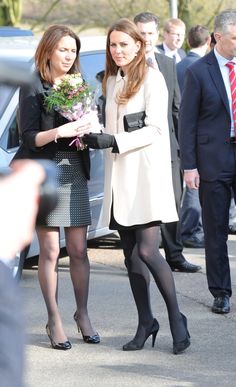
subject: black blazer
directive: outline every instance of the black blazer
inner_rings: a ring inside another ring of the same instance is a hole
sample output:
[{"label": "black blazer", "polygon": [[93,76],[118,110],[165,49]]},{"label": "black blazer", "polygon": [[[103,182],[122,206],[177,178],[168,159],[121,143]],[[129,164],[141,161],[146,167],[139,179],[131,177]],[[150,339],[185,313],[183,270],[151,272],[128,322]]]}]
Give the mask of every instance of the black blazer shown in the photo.
[{"label": "black blazer", "polygon": [[[22,142],[13,160],[26,158],[35,159],[52,159],[54,156],[57,150],[70,150],[69,144],[72,140],[72,138],[62,139],[58,139],[57,144],[53,141],[42,147],[35,147],[35,138],[38,132],[55,128],[66,123],[68,121],[55,111],[48,112],[45,106],[44,99],[49,94],[51,87],[48,83],[42,80],[38,73],[36,73],[33,82],[30,86],[25,86],[20,89],[19,104],[18,124]],[[90,179],[90,165],[89,150],[87,149],[83,151],[78,151],[78,157],[82,157],[84,172],[87,179]]]},{"label": "black blazer", "polygon": [[[178,54],[179,54],[181,59],[182,59],[186,56],[186,52],[181,48],[177,50]],[[158,50],[162,53],[165,54],[165,52],[163,44],[159,44],[161,45],[157,45]]]},{"label": "black blazer", "polygon": [[168,120],[170,136],[171,154],[171,160],[175,161],[179,158],[178,149],[179,151],[178,138],[178,119],[180,103],[180,93],[177,78],[175,65],[172,59],[162,54],[155,53],[155,57],[160,71],[163,75],[167,86],[168,92]]},{"label": "black blazer", "polygon": [[214,181],[223,170],[227,165],[230,144],[229,143],[231,122],[229,103],[221,72],[213,50],[187,68],[185,78],[185,85],[182,96],[179,120],[181,161],[183,169],[198,169],[201,179],[209,181]]}]

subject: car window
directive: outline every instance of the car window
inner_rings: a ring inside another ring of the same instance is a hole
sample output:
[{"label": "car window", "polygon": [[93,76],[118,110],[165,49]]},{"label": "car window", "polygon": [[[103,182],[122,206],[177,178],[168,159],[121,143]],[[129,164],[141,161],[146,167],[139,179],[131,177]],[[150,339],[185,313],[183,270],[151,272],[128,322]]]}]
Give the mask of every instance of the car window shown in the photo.
[{"label": "car window", "polygon": [[1,85],[0,83],[0,119],[2,115],[11,99],[11,98],[15,92],[17,88],[15,87],[5,85]]},{"label": "car window", "polygon": [[94,91],[94,100],[97,106],[99,122],[102,124],[103,122],[102,113],[103,107],[102,84],[102,80],[104,72],[105,66],[105,49],[100,51],[81,53],[80,58],[80,62],[81,72],[84,78],[92,87]]},{"label": "car window", "polygon": [[16,109],[10,120],[7,125],[1,137],[0,142],[0,147],[7,151],[9,151],[19,146],[20,144],[19,132],[17,122],[16,115],[17,109]]},{"label": "car window", "polygon": [[94,51],[96,52],[92,52],[82,53],[80,55],[80,61],[81,71],[85,79],[94,89],[99,85],[99,81],[96,77],[97,73],[99,73],[105,69],[105,51]]}]

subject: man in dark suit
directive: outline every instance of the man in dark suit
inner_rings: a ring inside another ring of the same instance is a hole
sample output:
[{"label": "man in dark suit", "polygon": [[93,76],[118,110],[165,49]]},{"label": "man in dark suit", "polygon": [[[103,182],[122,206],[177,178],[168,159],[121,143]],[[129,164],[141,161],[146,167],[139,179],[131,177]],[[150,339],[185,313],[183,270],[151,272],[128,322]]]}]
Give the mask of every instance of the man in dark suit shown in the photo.
[{"label": "man in dark suit", "polygon": [[[186,186],[184,192],[180,213],[181,233],[182,240],[185,247],[201,248],[204,247],[204,234],[202,224],[201,211],[201,207],[199,199],[199,192],[195,189],[191,189]],[[184,86],[184,81],[186,70],[190,65],[205,55],[210,46],[211,38],[210,33],[205,26],[197,25],[191,28],[188,33],[188,44],[190,49],[186,56],[176,65],[177,76],[181,94]]]},{"label": "man in dark suit", "polygon": [[173,59],[176,64],[180,62],[186,55],[185,51],[181,48],[183,44],[185,36],[186,27],[184,22],[180,19],[176,18],[172,18],[167,20],[164,25],[163,30],[163,39],[164,37],[163,43],[157,46],[157,47],[160,52]]},{"label": "man in dark suit", "polygon": [[232,293],[228,253],[227,248],[229,213],[231,194],[231,187],[236,195],[236,96],[231,87],[234,79],[230,79],[230,73],[235,79],[236,47],[236,10],[225,10],[215,17],[214,35],[216,40],[215,49],[186,69],[185,84],[182,96],[179,121],[181,158],[185,182],[190,189],[199,189],[205,240],[206,263],[208,286],[210,291],[214,298],[212,313],[228,313],[230,309],[229,299]]},{"label": "man in dark suit", "polygon": [[[135,16],[134,21],[138,28],[146,43],[146,49],[147,61],[155,68],[162,73],[165,79],[169,93],[168,112],[168,116],[170,139],[171,152],[172,170],[173,184],[177,210],[179,211],[182,194],[182,176],[180,168],[179,155],[178,156],[179,148],[177,137],[178,118],[180,99],[180,94],[177,79],[175,65],[172,59],[154,51],[158,36],[158,18],[153,14],[146,11]],[[163,246],[165,253],[166,259],[172,269],[184,272],[194,273],[201,269],[201,267],[188,262],[183,255],[183,246],[181,238],[180,226],[180,222],[174,222],[161,225],[161,230]]]},{"label": "man in dark suit", "polygon": [[186,69],[193,63],[197,60],[204,56],[209,49],[211,41],[210,33],[206,26],[199,25],[191,27],[188,33],[188,37],[187,41],[190,49],[184,58],[180,62],[176,64],[176,68],[178,81],[181,93],[182,94]]}]

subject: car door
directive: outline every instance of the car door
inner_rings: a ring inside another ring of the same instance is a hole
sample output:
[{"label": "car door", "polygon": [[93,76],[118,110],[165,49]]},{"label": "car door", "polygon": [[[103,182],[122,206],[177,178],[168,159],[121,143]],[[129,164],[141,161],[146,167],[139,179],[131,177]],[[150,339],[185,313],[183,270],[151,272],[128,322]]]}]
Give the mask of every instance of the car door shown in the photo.
[{"label": "car door", "polygon": [[[94,150],[90,149],[91,167],[91,177],[89,183],[89,189],[92,218],[92,224],[89,229],[89,237],[99,236],[103,234],[106,227],[102,222],[101,213],[103,199],[104,179],[104,159],[102,150]],[[97,75],[104,71],[105,65],[105,50],[99,50],[95,51],[82,52],[80,55],[80,66],[83,77],[91,86],[95,93],[95,102],[98,106],[98,111],[99,117],[101,124],[101,107],[99,107],[98,102],[102,94],[101,78]]]}]

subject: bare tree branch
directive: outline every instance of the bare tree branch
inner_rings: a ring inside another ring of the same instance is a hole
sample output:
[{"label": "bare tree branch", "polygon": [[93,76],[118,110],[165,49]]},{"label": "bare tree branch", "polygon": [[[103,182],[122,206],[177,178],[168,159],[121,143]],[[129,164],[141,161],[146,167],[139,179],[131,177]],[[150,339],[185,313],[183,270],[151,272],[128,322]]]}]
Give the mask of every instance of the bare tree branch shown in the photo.
[{"label": "bare tree branch", "polygon": [[50,14],[53,9],[54,8],[55,8],[58,3],[60,3],[61,0],[54,0],[51,4],[50,6],[45,13],[32,24],[31,29],[34,30],[34,28],[42,22],[46,20],[48,15]]}]

